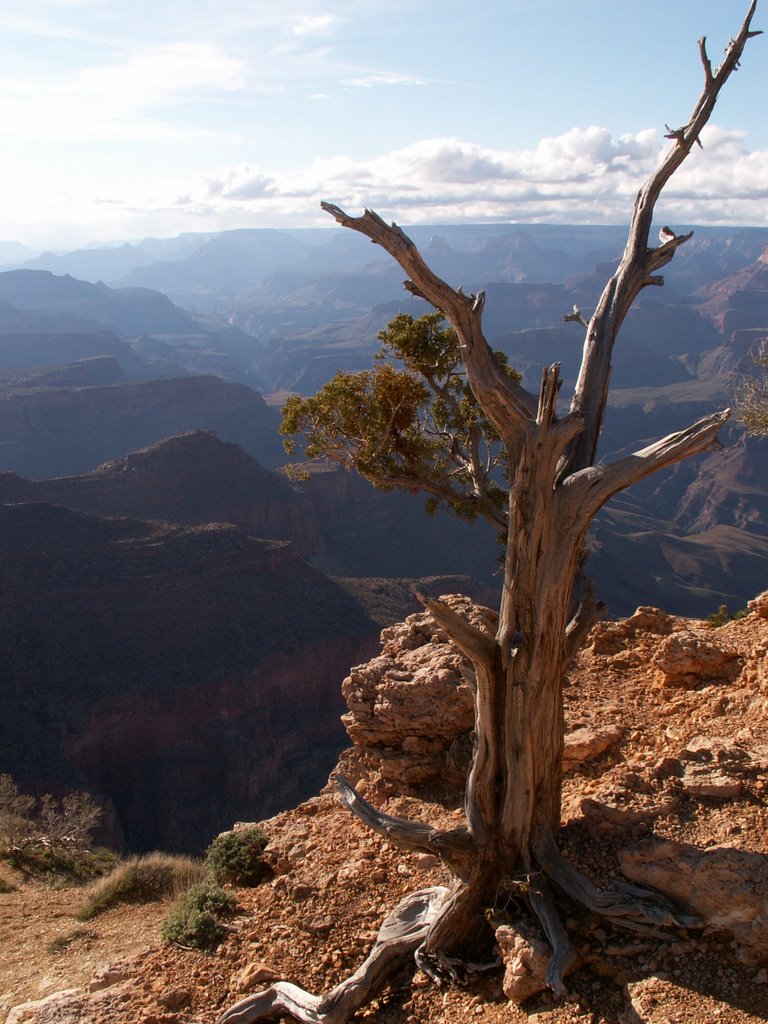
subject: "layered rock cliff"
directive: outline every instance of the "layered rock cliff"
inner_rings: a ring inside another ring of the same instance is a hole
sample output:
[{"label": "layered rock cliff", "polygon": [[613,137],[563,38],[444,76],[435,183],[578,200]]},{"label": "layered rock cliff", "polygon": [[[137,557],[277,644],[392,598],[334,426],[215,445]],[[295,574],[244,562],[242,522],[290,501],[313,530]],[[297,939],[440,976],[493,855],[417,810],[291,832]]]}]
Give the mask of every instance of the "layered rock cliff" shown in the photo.
[{"label": "layered rock cliff", "polygon": [[170,438],[106,463],[86,474],[35,481],[24,479],[14,473],[0,473],[0,503],[45,502],[100,516],[128,516],[143,519],[156,519],[183,524],[230,523],[255,537],[291,541],[299,555],[316,555],[324,548],[309,501],[290,487],[285,478],[264,468],[238,445],[221,440],[211,431],[196,430]]},{"label": "layered rock cliff", "polygon": [[262,816],[312,793],[331,767],[342,744],[339,682],[349,664],[371,650],[377,632],[361,607],[336,584],[302,560],[288,543],[255,540],[229,524],[186,527],[124,519],[104,519],[46,504],[0,505],[0,643],[5,651],[0,674],[0,767],[28,789],[89,787],[110,809],[114,841],[123,840],[129,849],[197,850],[233,818]]},{"label": "layered rock cliff", "polygon": [[250,454],[269,467],[283,462],[282,446],[276,432],[279,416],[254,389],[210,375],[145,381],[129,381],[103,386],[69,387],[56,386],[28,388],[10,387],[2,388],[0,406],[0,469],[33,478],[86,473],[105,462],[175,434],[198,429],[214,430],[223,439],[239,442]]}]

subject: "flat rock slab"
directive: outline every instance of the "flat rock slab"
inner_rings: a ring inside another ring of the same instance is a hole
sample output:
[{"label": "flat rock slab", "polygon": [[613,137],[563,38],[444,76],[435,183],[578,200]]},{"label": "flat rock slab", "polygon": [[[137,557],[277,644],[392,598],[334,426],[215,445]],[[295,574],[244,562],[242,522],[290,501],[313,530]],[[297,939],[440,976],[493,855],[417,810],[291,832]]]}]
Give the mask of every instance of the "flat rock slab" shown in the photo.
[{"label": "flat rock slab", "polygon": [[737,956],[745,964],[755,964],[768,959],[768,858],[760,854],[728,848],[702,850],[687,844],[666,841],[646,844],[636,848],[622,850],[619,855],[621,870],[632,881],[651,886],[680,903],[689,911],[704,919],[711,930],[730,933],[738,944]]}]

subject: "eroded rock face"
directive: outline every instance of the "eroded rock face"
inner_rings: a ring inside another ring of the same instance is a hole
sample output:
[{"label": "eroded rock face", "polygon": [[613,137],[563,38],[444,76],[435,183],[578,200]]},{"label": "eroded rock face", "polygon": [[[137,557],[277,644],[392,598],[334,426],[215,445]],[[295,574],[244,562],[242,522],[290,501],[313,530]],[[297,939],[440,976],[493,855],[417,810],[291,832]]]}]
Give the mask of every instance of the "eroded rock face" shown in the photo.
[{"label": "eroded rock face", "polygon": [[[442,781],[454,786],[463,786],[471,754],[471,734],[474,723],[474,671],[468,659],[452,646],[446,633],[435,624],[428,612],[420,612],[382,631],[382,654],[365,664],[353,668],[341,689],[349,710],[342,719],[354,746],[352,757],[345,760],[344,773],[354,775],[353,760],[362,766],[369,778],[374,777],[385,795]],[[577,722],[565,733],[563,766],[566,772],[605,753],[624,735],[622,725]],[[497,626],[497,614],[461,595],[448,595],[440,598],[479,628],[493,635]],[[632,630],[640,628],[667,631],[670,617],[654,609],[638,609],[635,623],[621,634],[625,642]]]},{"label": "eroded rock face", "polygon": [[729,681],[737,676],[743,664],[738,654],[723,648],[713,640],[694,632],[680,632],[670,635],[661,645],[651,661],[657,672],[657,686],[664,688],[690,688],[704,681]]},{"label": "eroded rock face", "polygon": [[684,905],[686,909],[704,919],[711,930],[731,933],[738,945],[737,956],[742,962],[756,964],[768,958],[768,858],[760,854],[729,848],[702,850],[687,844],[666,841],[645,844],[637,848],[622,850],[619,856],[622,873],[631,880],[657,889]]},{"label": "eroded rock face", "polygon": [[[472,689],[474,677],[470,663],[449,641],[447,634],[436,626],[429,613],[416,614],[382,632],[383,649],[380,655],[364,665],[356,667],[344,681],[342,691],[349,709],[342,719],[359,755],[380,774],[381,780],[395,787],[419,785],[439,777],[447,771],[463,778],[466,768],[456,748],[472,728],[474,720]],[[468,598],[452,596],[444,599],[477,626],[490,632],[496,628],[493,612],[475,606]]]},{"label": "eroded rock face", "polygon": [[322,549],[316,523],[305,502],[279,474],[267,470],[236,444],[220,440],[212,431],[196,430],[162,440],[146,448],[105,463],[88,473],[42,480],[26,480],[12,473],[0,473],[0,503],[44,502],[107,518],[118,516],[186,524],[229,523],[258,538],[290,541],[301,556],[317,555]]},{"label": "eroded rock face", "polygon": [[0,503],[45,502],[100,516],[130,516],[140,519],[158,519],[185,524],[216,522],[233,523],[255,538],[290,542],[302,557],[319,551],[315,525],[303,501],[280,474],[265,469],[237,444],[222,440],[209,430],[196,430],[164,439],[78,476],[64,476],[41,480],[27,480],[12,473],[0,473]]},{"label": "eroded rock face", "polygon": [[623,620],[600,622],[595,626],[591,634],[590,647],[595,654],[615,654],[626,649],[638,632],[645,632],[660,635],[667,635],[680,628],[677,619],[660,609],[648,606],[639,606],[633,615]]},{"label": "eroded rock face", "polygon": [[6,393],[0,407],[0,433],[3,438],[0,469],[34,479],[89,472],[95,466],[174,434],[200,428],[214,430],[222,438],[235,440],[264,465],[279,465],[283,457],[276,429],[278,418],[276,411],[267,407],[261,395],[247,387],[210,376],[193,376],[176,379],[127,382],[98,387],[33,389],[30,393]]}]

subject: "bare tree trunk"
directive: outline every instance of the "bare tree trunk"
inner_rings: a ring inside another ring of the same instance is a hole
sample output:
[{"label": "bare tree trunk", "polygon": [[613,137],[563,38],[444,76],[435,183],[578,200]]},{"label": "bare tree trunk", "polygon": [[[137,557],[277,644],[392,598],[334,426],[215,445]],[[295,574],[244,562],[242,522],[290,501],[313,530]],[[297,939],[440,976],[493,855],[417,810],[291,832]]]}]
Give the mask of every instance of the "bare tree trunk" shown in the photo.
[{"label": "bare tree trunk", "polygon": [[[455,889],[427,936],[425,951],[437,958],[439,951],[454,958],[472,937],[476,943],[483,934],[482,912],[496,903],[499,890],[517,882],[528,884],[537,867],[536,844],[544,835],[557,834],[560,824],[563,736],[562,680],[568,653],[566,636],[574,581],[588,523],[561,514],[559,496],[555,484],[559,460],[574,432],[554,419],[559,376],[556,366],[543,372],[537,415],[519,446],[516,479],[509,496],[509,523],[504,586],[497,634],[493,643],[465,644],[465,651],[474,663],[477,681],[475,730],[476,744],[465,796],[466,817],[475,848],[475,871]],[[455,635],[456,623],[436,601],[426,605],[444,628]]]}]

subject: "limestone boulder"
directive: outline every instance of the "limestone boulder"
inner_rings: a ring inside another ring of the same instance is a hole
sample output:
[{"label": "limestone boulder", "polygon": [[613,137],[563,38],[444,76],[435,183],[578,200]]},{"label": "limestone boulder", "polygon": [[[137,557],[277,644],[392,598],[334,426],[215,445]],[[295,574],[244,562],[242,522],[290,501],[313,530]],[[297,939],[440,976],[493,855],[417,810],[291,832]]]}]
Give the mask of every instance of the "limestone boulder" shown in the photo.
[{"label": "limestone boulder", "polygon": [[768,618],[768,591],[764,591],[748,602],[748,607],[750,611],[762,618]]},{"label": "limestone boulder", "polygon": [[530,926],[519,924],[514,927],[506,925],[499,926],[496,930],[496,938],[504,965],[505,971],[502,987],[505,996],[513,1003],[520,1004],[537,993],[546,990],[546,978],[551,952],[546,943],[537,937]]},{"label": "limestone boulder", "polygon": [[742,658],[736,653],[723,648],[714,640],[694,632],[677,632],[670,635],[663,641],[654,655],[651,663],[656,675],[656,685],[660,688],[690,689],[704,682],[731,681],[737,676],[742,666]]},{"label": "limestone boulder", "polygon": [[[348,709],[342,720],[357,750],[371,759],[384,779],[397,785],[414,786],[442,776],[449,767],[451,749],[459,738],[470,733],[474,723],[473,687],[475,678],[470,663],[450,642],[447,634],[436,625],[428,612],[410,615],[404,622],[389,627],[382,632],[382,655],[353,669],[341,687]],[[448,596],[441,598],[479,627],[491,632],[495,630],[495,614],[476,605],[464,596]]]},{"label": "limestone boulder", "polygon": [[566,734],[564,742],[563,767],[566,772],[580,764],[594,760],[616,743],[624,733],[623,727],[613,724],[601,726],[594,726],[588,725],[578,726]]},{"label": "limestone boulder", "polygon": [[768,858],[761,854],[730,848],[700,849],[691,845],[662,840],[620,851],[619,859],[622,873],[633,881],[659,890],[704,920],[710,931],[730,933],[738,946],[737,956],[743,963],[755,964],[768,959]]}]

